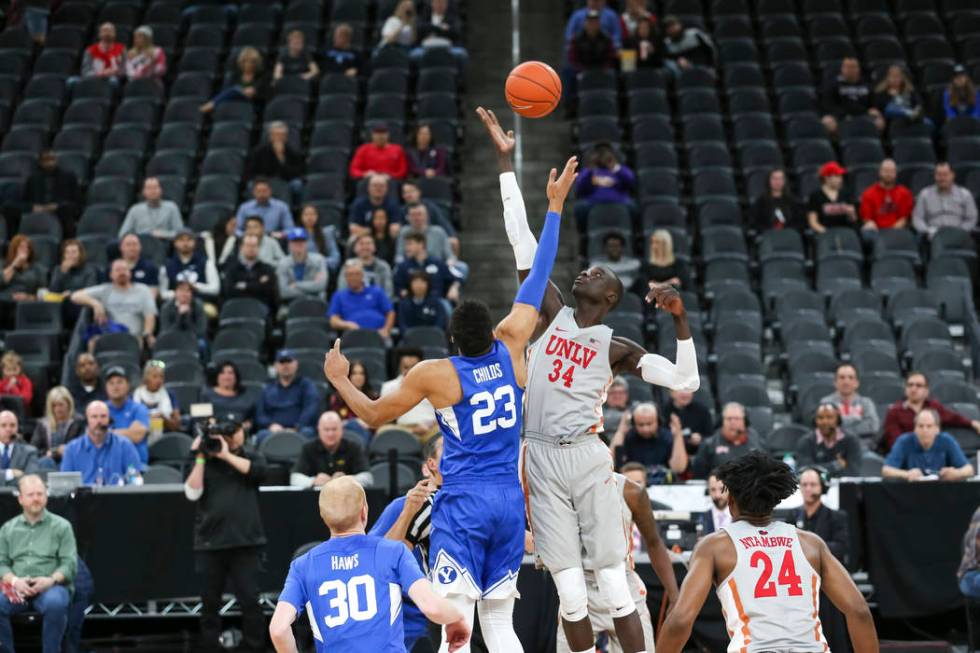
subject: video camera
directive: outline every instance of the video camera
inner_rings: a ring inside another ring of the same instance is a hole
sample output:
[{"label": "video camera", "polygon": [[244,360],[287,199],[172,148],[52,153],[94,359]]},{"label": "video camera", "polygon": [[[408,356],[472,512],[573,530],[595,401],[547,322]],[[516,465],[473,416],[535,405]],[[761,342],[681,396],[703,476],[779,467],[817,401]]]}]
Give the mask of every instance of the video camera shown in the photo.
[{"label": "video camera", "polygon": [[194,436],[200,438],[199,450],[203,453],[210,456],[220,453],[222,446],[219,438],[227,438],[232,436],[241,428],[241,424],[232,418],[234,416],[225,416],[220,419],[215,418],[213,412],[213,404],[191,404],[190,411],[192,432]]}]

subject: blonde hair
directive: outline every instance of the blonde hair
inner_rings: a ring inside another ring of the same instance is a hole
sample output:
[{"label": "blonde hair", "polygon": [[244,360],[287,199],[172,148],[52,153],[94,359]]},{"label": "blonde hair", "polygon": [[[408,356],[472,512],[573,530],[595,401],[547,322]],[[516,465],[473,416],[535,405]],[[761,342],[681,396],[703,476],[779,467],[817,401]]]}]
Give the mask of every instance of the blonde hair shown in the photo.
[{"label": "blonde hair", "polygon": [[[671,265],[676,261],[674,253],[672,233],[665,229],[658,229],[653,232],[650,237],[650,243],[649,262],[656,265],[663,266]],[[654,242],[662,242],[664,249],[664,253],[662,257],[657,257],[653,246]]]},{"label": "blonde hair", "polygon": [[361,513],[366,503],[366,495],[362,486],[349,476],[332,479],[322,487],[318,500],[320,516],[332,533],[354,530],[359,526]]},{"label": "blonde hair", "polygon": [[236,61],[239,67],[242,68],[245,61],[251,59],[255,61],[257,70],[262,68],[263,64],[263,59],[261,54],[255,47],[249,46],[244,46],[238,54]]},{"label": "blonde hair", "polygon": [[13,351],[7,351],[0,359],[0,366],[4,367],[15,364],[19,367],[23,374],[23,360],[20,355]]},{"label": "blonde hair", "polygon": [[53,409],[53,404],[57,401],[65,402],[68,406],[69,410],[69,416],[75,415],[75,407],[74,400],[69,390],[63,386],[54,386],[47,394],[45,405],[45,418],[48,423],[49,429],[53,432],[57,426],[54,416]]},{"label": "blonde hair", "polygon": [[896,69],[901,73],[902,79],[902,87],[899,93],[910,93],[914,91],[914,86],[908,74],[902,66],[894,64],[887,69],[880,82],[876,85],[875,90],[876,93],[880,93],[885,92],[888,88],[888,76],[892,69]]}]

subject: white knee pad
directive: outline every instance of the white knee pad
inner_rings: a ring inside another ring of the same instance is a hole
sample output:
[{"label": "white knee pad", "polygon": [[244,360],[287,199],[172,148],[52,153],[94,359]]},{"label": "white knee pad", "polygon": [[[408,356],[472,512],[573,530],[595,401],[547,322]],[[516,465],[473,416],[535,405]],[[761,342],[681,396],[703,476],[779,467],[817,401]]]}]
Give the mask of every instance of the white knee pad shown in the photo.
[{"label": "white knee pad", "polygon": [[559,611],[562,617],[568,622],[576,622],[588,617],[588,600],[587,589],[583,570],[579,568],[568,568],[552,574],[560,601]]},{"label": "white knee pad", "polygon": [[610,614],[615,618],[625,617],[636,610],[629,586],[624,562],[613,566],[596,570],[596,580],[609,608]]},{"label": "white knee pad", "polygon": [[477,608],[484,640],[490,653],[523,653],[523,648],[513,628],[513,612],[515,599],[512,597],[507,599],[484,599],[477,603]]}]

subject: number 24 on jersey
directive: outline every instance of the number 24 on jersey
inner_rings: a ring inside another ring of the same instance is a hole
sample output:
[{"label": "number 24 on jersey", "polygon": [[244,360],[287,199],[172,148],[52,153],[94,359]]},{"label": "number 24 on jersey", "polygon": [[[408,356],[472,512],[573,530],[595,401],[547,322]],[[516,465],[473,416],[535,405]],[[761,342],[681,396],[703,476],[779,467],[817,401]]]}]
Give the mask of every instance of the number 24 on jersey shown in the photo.
[{"label": "number 24 on jersey", "polygon": [[763,551],[755,551],[750,558],[750,566],[754,568],[762,567],[762,572],[756,584],[754,598],[765,598],[778,596],[777,584],[788,588],[786,593],[790,596],[799,596],[803,594],[801,583],[802,579],[796,572],[792,551],[787,549],[784,554],[778,573],[776,583],[771,580],[774,567],[773,559]]}]

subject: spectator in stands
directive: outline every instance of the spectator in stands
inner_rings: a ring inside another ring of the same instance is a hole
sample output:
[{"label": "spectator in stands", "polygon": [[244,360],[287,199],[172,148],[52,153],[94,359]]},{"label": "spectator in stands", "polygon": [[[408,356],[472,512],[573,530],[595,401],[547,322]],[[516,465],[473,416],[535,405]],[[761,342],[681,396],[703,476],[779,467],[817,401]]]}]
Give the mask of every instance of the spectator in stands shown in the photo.
[{"label": "spectator in stands", "polygon": [[265,232],[273,238],[282,238],[284,233],[295,226],[288,204],[272,196],[272,188],[268,180],[263,177],[254,179],[252,189],[253,199],[243,203],[239,207],[236,214],[237,226],[239,234],[244,233],[245,220],[253,216],[257,216],[262,219]]},{"label": "spectator in stands", "polygon": [[850,194],[844,186],[843,177],[847,171],[834,160],[821,166],[819,172],[821,186],[815,190],[809,198],[807,220],[810,228],[817,233],[824,233],[828,228],[843,227],[855,227],[857,219],[857,214]]},{"label": "spectator in stands", "polygon": [[647,0],[626,0],[624,10],[620,15],[621,28],[624,41],[627,39],[636,35],[641,22],[646,21],[650,23],[656,23],[656,16],[647,8]]},{"label": "spectator in stands", "polygon": [[144,180],[142,192],[144,201],[134,204],[128,211],[118,234],[120,239],[128,234],[147,235],[166,240],[172,240],[178,231],[184,227],[182,216],[179,208],[175,202],[163,199],[163,190],[158,178],[151,176]]},{"label": "spectator in stands", "polygon": [[223,360],[213,367],[213,378],[209,384],[201,390],[200,402],[212,404],[214,415],[234,415],[249,427],[254,416],[255,406],[255,398],[246,394],[237,365],[232,360]]},{"label": "spectator in stands", "polygon": [[329,410],[320,416],[317,425],[317,437],[304,445],[292,469],[290,476],[290,485],[296,487],[320,487],[335,478],[350,475],[364,487],[372,487],[373,478],[369,469],[367,456],[361,445],[353,438],[343,438],[343,422],[339,414]]},{"label": "spectator in stands", "polygon": [[676,257],[674,252],[673,237],[670,231],[663,229],[657,229],[650,235],[648,260],[644,262],[637,280],[632,288],[633,292],[644,295],[648,292],[647,281],[655,281],[659,283],[669,283],[680,289],[692,289],[689,267],[686,262]]},{"label": "spectator in stands", "polygon": [[641,264],[639,259],[629,254],[627,250],[627,240],[620,231],[610,231],[603,237],[603,254],[589,263],[593,266],[603,266],[614,272],[619,278],[625,287],[631,287],[638,278]]},{"label": "spectator in stands", "polygon": [[712,504],[702,517],[702,535],[708,535],[731,523],[732,519],[728,502],[729,497],[727,487],[718,479],[717,474],[713,471],[708,474],[707,483],[708,495]]},{"label": "spectator in stands", "polygon": [[610,443],[610,447],[618,467],[627,462],[639,462],[646,467],[648,475],[648,484],[658,484],[672,481],[672,474],[679,474],[687,470],[688,460],[679,419],[675,416],[670,422],[669,428],[661,426],[657,407],[651,403],[639,403],[631,412],[624,415]]},{"label": "spectator in stands", "polygon": [[285,303],[297,298],[324,298],[328,280],[326,261],[318,254],[308,250],[309,234],[301,227],[294,227],[287,232],[289,254],[278,263],[277,270],[279,296]]},{"label": "spectator in stands", "polygon": [[255,411],[256,415],[257,439],[259,443],[273,433],[288,430],[295,431],[308,438],[313,438],[320,398],[315,385],[308,379],[298,374],[298,362],[293,351],[289,349],[280,349],[276,356],[275,363],[276,378],[265,385],[259,397]]},{"label": "spectator in stands", "polygon": [[95,266],[86,260],[86,251],[83,244],[79,241],[74,239],[69,239],[62,242],[60,263],[54,267],[48,286],[49,291],[56,293],[70,293],[77,290],[94,285],[98,282],[99,273]]},{"label": "spectator in stands", "polygon": [[565,42],[566,46],[570,45],[574,38],[584,30],[588,15],[590,11],[599,11],[600,29],[611,38],[616,49],[621,46],[623,35],[620,19],[614,10],[606,6],[606,0],[587,0],[584,7],[575,10],[571,15],[565,29]]},{"label": "spectator in stands", "polygon": [[628,411],[630,404],[628,383],[625,377],[617,374],[613,379],[607,391],[606,400],[602,408],[603,414],[604,442],[608,443],[608,433],[615,433],[624,415]]},{"label": "spectator in stands", "polygon": [[675,75],[693,66],[702,66],[709,67],[714,66],[715,58],[715,46],[709,35],[697,27],[684,27],[679,17],[667,15],[663,20],[665,55],[665,64]]},{"label": "spectator in stands", "polygon": [[119,79],[125,74],[125,65],[126,53],[125,46],[116,40],[116,28],[112,23],[106,22],[99,25],[98,41],[85,49],[81,66],[81,77],[95,77],[107,79],[114,85],[118,84]]},{"label": "spectator in stands", "polygon": [[146,439],[150,429],[150,416],[147,407],[133,400],[130,394],[130,382],[125,368],[121,366],[111,366],[105,372],[105,389],[108,400],[107,405],[114,433],[125,437],[133,443],[137,450],[141,462],[144,466],[148,461],[148,447]]},{"label": "spectator in stands", "polygon": [[[424,440],[437,431],[434,406],[427,399],[423,399],[420,403],[397,419],[396,424],[408,429],[417,437]],[[399,389],[407,373],[423,359],[422,351],[414,348],[403,348],[396,351],[395,356],[398,362],[399,375],[395,378],[387,381],[381,386],[381,397],[389,394]]]},{"label": "spectator in stands", "polygon": [[242,239],[239,255],[226,264],[223,273],[223,293],[224,299],[239,297],[251,297],[262,301],[270,310],[270,314],[274,314],[278,301],[277,275],[274,267],[259,258],[259,236],[247,233]]},{"label": "spectator in stands", "polygon": [[760,233],[773,229],[793,228],[802,231],[805,225],[800,204],[793,195],[786,182],[786,175],[783,169],[777,168],[770,171],[767,178],[766,189],[754,199],[749,209],[750,221],[756,231]]},{"label": "spectator in stands", "polygon": [[208,301],[216,301],[220,292],[220,279],[214,258],[213,243],[205,239],[204,251],[197,249],[197,237],[190,229],[183,227],[177,231],[173,246],[173,254],[166,261],[163,268],[163,274],[160,280],[161,296],[164,300],[172,299],[179,279],[183,279],[189,282],[196,294],[203,295]]},{"label": "spectator in stands", "polygon": [[713,421],[710,410],[689,391],[670,390],[670,399],[664,410],[664,420],[670,420],[675,414],[680,420],[681,426],[688,452],[693,453],[697,451],[702,441],[712,430]]},{"label": "spectator in stands", "polygon": [[980,433],[980,420],[973,420],[948,408],[938,401],[929,397],[929,384],[926,375],[917,371],[911,371],[905,378],[905,398],[892,404],[886,414],[882,431],[881,449],[885,452],[891,451],[897,439],[903,434],[913,430],[916,416],[924,409],[934,410],[940,418],[939,426],[944,429],[957,428],[971,428]]},{"label": "spectator in stands", "polygon": [[882,470],[882,478],[895,478],[913,481],[922,480],[926,477],[935,476],[942,480],[951,481],[966,480],[974,475],[973,467],[966,458],[959,444],[950,434],[940,431],[940,417],[938,412],[931,408],[924,408],[915,415],[914,432],[906,433],[898,438],[885,460]]},{"label": "spectator in stands", "polygon": [[953,69],[953,76],[943,95],[943,104],[944,114],[947,119],[962,116],[967,116],[980,119],[980,93],[970,77],[966,67],[958,63]]},{"label": "spectator in stands", "polygon": [[178,274],[175,287],[171,293],[171,299],[163,304],[160,309],[160,333],[182,331],[190,332],[196,339],[201,357],[206,359],[208,350],[207,336],[208,322],[208,314],[203,302],[195,297],[191,274],[182,272]]},{"label": "spectator in stands", "polygon": [[884,119],[879,110],[872,105],[872,88],[863,80],[860,64],[855,57],[845,57],[842,61],[839,75],[827,79],[822,89],[821,106],[823,113],[822,121],[825,127],[832,136],[836,136],[840,122],[853,117],[868,116],[874,121],[879,130],[884,129],[885,124]]},{"label": "spectator in stands", "polygon": [[863,438],[872,438],[878,434],[880,427],[880,421],[875,404],[870,398],[860,395],[857,391],[860,385],[857,369],[851,363],[841,363],[836,369],[834,382],[835,392],[824,397],[820,400],[821,404],[832,404],[837,408],[841,418],[841,428],[845,434]]},{"label": "spectator in stands", "polygon": [[826,543],[832,554],[843,564],[847,564],[850,547],[850,538],[846,513],[829,508],[822,503],[822,497],[829,480],[818,467],[805,467],[799,474],[800,491],[803,499],[803,506],[797,510],[796,519],[797,528],[818,534]]},{"label": "spectator in stands", "polygon": [[431,326],[443,330],[447,329],[447,319],[443,303],[436,297],[431,294],[429,276],[424,270],[419,269],[411,272],[409,276],[409,289],[408,294],[400,299],[397,306],[397,317],[399,329],[403,335],[409,329],[415,327]]},{"label": "spectator in stands", "polygon": [[815,412],[814,421],[815,426],[814,437],[801,437],[795,448],[795,459],[798,466],[818,465],[824,468],[830,477],[849,476],[859,476],[861,464],[861,443],[855,436],[845,434],[841,427],[842,423],[841,415],[835,404],[825,403],[818,406]]},{"label": "spectator in stands", "polygon": [[46,285],[47,275],[43,267],[36,262],[33,244],[30,238],[23,234],[18,234],[13,237],[8,246],[6,257],[0,281],[0,299],[6,302],[31,301],[37,300],[37,291]]},{"label": "spectator in stands", "polygon": [[977,226],[978,214],[975,199],[968,189],[955,184],[955,173],[948,162],[938,162],[935,167],[934,179],[935,183],[922,189],[918,195],[912,217],[913,228],[920,234],[932,238],[941,227],[955,227],[969,231]]},{"label": "spectator in stands", "polygon": [[706,478],[709,472],[725,462],[739,457],[760,446],[760,439],[755,430],[747,426],[745,408],[737,402],[729,402],[722,409],[722,425],[713,435],[703,440],[697,454],[692,461],[691,466],[695,478]]},{"label": "spectator in stands", "polygon": [[[361,360],[351,360],[348,376],[355,388],[364,393],[368,398],[373,400],[378,398],[378,394],[371,382],[369,376],[369,371]],[[359,424],[359,429],[369,436],[367,425],[357,417],[338,393],[332,393],[328,400],[328,410],[336,412],[349,426],[352,422]]]},{"label": "spectator in stands", "polygon": [[404,244],[405,248],[405,257],[394,269],[394,289],[398,297],[407,296],[409,288],[409,278],[412,272],[420,270],[426,272],[429,278],[430,286],[430,293],[437,297],[445,297],[451,301],[458,301],[460,287],[460,283],[445,264],[440,259],[429,254],[426,245],[426,236],[420,232],[410,231],[405,234]]},{"label": "spectator in stands", "polygon": [[[394,297],[393,273],[390,265],[385,261],[376,257],[376,248],[374,238],[369,234],[364,234],[354,238],[353,247],[355,258],[349,259],[359,261],[364,272],[365,283],[370,286],[376,286],[382,289],[388,297]],[[347,288],[346,277],[341,276],[338,280],[337,289]]]},{"label": "spectator in stands", "polygon": [[[146,408],[149,416],[149,432],[146,439],[156,438],[162,435],[163,431],[179,431],[181,426],[181,415],[176,399],[171,392],[164,387],[164,373],[166,365],[163,361],[151,359],[144,365],[143,374],[143,383],[133,392],[132,401]],[[110,411],[114,405],[110,402]]]},{"label": "spectator in stands", "polygon": [[0,411],[0,468],[3,478],[0,484],[12,485],[25,474],[33,473],[37,469],[38,461],[38,453],[35,447],[23,441],[19,434],[19,428],[18,417],[12,412],[8,410]]},{"label": "spectator in stands", "polygon": [[[398,204],[389,192],[389,180],[386,175],[378,173],[367,174],[367,195],[358,195],[352,202],[348,210],[348,229],[352,238],[367,233],[371,232],[371,223],[374,211],[378,209],[384,209],[389,217],[398,215],[399,211]],[[392,235],[397,235],[399,225],[395,224],[391,226]]]},{"label": "spectator in stands", "polygon": [[376,330],[386,339],[390,337],[390,331],[394,325],[395,315],[392,305],[384,291],[376,286],[366,286],[364,280],[364,270],[359,260],[352,259],[346,262],[343,270],[347,287],[335,292],[331,300],[328,312],[331,328],[340,331],[355,329],[367,329]]},{"label": "spectator in stands", "polygon": [[980,507],[978,507],[971,518],[970,524],[963,538],[963,556],[957,572],[958,583],[960,591],[964,596],[974,599],[980,599],[980,557],[978,553],[980,549]]},{"label": "spectator in stands", "polygon": [[82,435],[85,429],[85,422],[75,411],[76,404],[68,388],[61,386],[56,386],[49,390],[46,399],[44,416],[37,420],[30,442],[37,450],[39,455],[38,466],[50,470],[58,469],[67,443]]},{"label": "spectator in stands", "polygon": [[568,59],[571,66],[577,72],[594,69],[610,69],[615,65],[617,52],[612,39],[602,30],[600,20],[600,12],[596,10],[588,10],[583,30],[572,38],[568,51]]},{"label": "spectator in stands", "polygon": [[907,122],[924,120],[931,125],[931,121],[924,117],[924,107],[920,96],[905,69],[901,65],[894,64],[889,66],[884,77],[875,87],[874,106],[887,121],[899,120]]},{"label": "spectator in stands", "polygon": [[417,204],[408,207],[405,228],[399,231],[396,252],[396,259],[404,256],[405,239],[410,232],[425,234],[428,254],[445,262],[449,265],[453,263],[455,256],[447,232],[441,227],[432,223],[429,216],[428,210],[424,204]]},{"label": "spectator in stands", "polygon": [[[636,20],[634,29],[630,30],[631,34],[623,41],[623,52],[630,50],[635,52],[635,67],[640,68],[661,68],[664,64],[664,54],[663,39],[652,18],[643,17]],[[631,3],[642,7],[642,1]],[[625,25],[628,11],[623,13]]]},{"label": "spectator in stands", "polygon": [[873,242],[878,230],[894,228],[898,229],[907,227],[913,210],[914,200],[912,193],[906,186],[897,183],[897,167],[893,159],[884,159],[879,168],[879,180],[863,191],[860,200],[860,216],[863,220],[862,234],[867,241]]},{"label": "spectator in stands", "polygon": [[[57,215],[62,225],[62,229],[65,235],[74,235],[75,223],[83,199],[77,178],[74,173],[59,166],[57,153],[52,150],[44,149],[38,154],[38,164],[26,180],[23,187],[23,200],[26,210],[35,213],[45,213]],[[12,232],[15,225],[8,224]]]},{"label": "spectator in stands", "polygon": [[106,400],[100,367],[92,353],[83,352],[78,354],[75,364],[75,378],[69,388],[76,405],[83,410],[91,402],[97,400]]},{"label": "spectator in stands", "polygon": [[155,299],[159,291],[159,268],[149,260],[142,257],[142,243],[139,237],[133,233],[122,237],[119,243],[120,256],[129,269],[132,282],[147,286]]},{"label": "spectator in stands", "polygon": [[416,129],[410,141],[411,145],[406,151],[409,165],[408,174],[414,177],[431,177],[451,175],[451,159],[446,149],[434,142],[431,126],[423,122]]},{"label": "spectator in stands", "polygon": [[325,72],[342,73],[349,77],[356,77],[361,66],[361,56],[352,46],[354,32],[352,26],[347,23],[339,23],[334,28],[332,38],[332,46],[325,52],[324,67]]},{"label": "spectator in stands", "polygon": [[79,437],[69,442],[65,448],[60,471],[77,471],[82,473],[82,483],[86,485],[116,485],[124,483],[129,469],[138,470],[142,467],[140,458],[136,448],[128,438],[115,433],[116,429],[110,429],[110,415],[108,407],[104,401],[96,400],[88,404],[85,413],[87,427],[84,437]]},{"label": "spectator in stands", "polygon": [[373,211],[371,217],[371,224],[370,235],[373,237],[378,256],[383,260],[390,264],[394,263],[396,247],[397,245],[396,239],[392,234],[392,230],[397,228],[398,225],[392,225],[390,221],[391,215],[387,210],[379,208]]},{"label": "spectator in stands", "polygon": [[[92,310],[94,322],[97,327],[104,329],[111,326],[109,321],[120,325],[151,349],[155,341],[153,334],[156,324],[157,309],[152,293],[146,285],[139,283],[133,283],[129,267],[124,259],[118,259],[112,262],[110,270],[110,282],[74,291],[71,295],[71,301]],[[94,347],[94,337],[89,339],[90,346]]]},{"label": "spectator in stands", "polygon": [[277,83],[284,77],[298,77],[304,80],[313,80],[319,76],[319,68],[305,44],[305,36],[303,31],[297,29],[289,32],[287,36],[287,46],[280,50],[278,60],[273,69],[273,83]]},{"label": "spectator in stands", "polygon": [[[302,195],[305,163],[303,154],[290,146],[288,139],[289,135],[289,127],[284,121],[273,121],[268,125],[266,142],[259,144],[251,151],[245,177],[257,181],[252,183],[254,196],[254,185],[260,179],[280,179],[288,183],[293,201],[298,202]],[[287,219],[281,214],[283,202],[271,197],[271,186],[269,196],[262,192],[262,197],[255,196],[255,201],[260,210],[249,207],[244,215],[260,215],[265,219],[275,216],[282,224]],[[269,229],[267,224],[267,229],[274,232],[286,229],[281,227]],[[246,202],[243,208],[251,204]],[[292,220],[291,214],[289,220],[290,224]]]},{"label": "spectator in stands", "polygon": [[141,25],[133,32],[133,45],[127,54],[125,65],[126,76],[129,81],[140,79],[152,79],[161,83],[167,71],[167,64],[166,55],[163,48],[154,45],[152,28],[147,25]]},{"label": "spectator in stands", "polygon": [[381,37],[378,45],[379,49],[388,45],[396,45],[408,48],[412,47],[417,41],[416,23],[417,19],[415,5],[413,0],[402,0],[396,5],[392,14],[385,19],[380,32]]},{"label": "spectator in stands", "polygon": [[227,267],[229,261],[236,252],[240,254],[241,244],[245,236],[251,235],[256,237],[259,242],[259,260],[271,266],[275,267],[285,255],[277,239],[266,235],[263,221],[261,217],[254,215],[245,218],[244,234],[240,237],[233,235],[226,240],[222,249],[219,259],[219,265]]},{"label": "spectator in stands", "polygon": [[43,47],[45,43],[51,6],[51,0],[22,0],[18,3],[23,9],[22,25],[38,46]]},{"label": "spectator in stands", "polygon": [[635,212],[636,205],[632,197],[636,184],[635,174],[628,166],[621,164],[613,148],[605,142],[596,146],[590,156],[589,165],[579,172],[575,188],[576,196],[575,213],[579,234],[585,234],[589,231],[587,219],[590,209],[597,204],[617,204],[626,206]]},{"label": "spectator in stands", "polygon": [[209,113],[221,104],[228,101],[260,101],[265,99],[268,93],[269,77],[264,68],[262,56],[258,50],[251,46],[245,46],[239,52],[236,62],[236,66],[230,74],[230,83],[226,86],[200,108],[202,113]]},{"label": "spectator in stands", "polygon": [[319,211],[315,205],[307,204],[302,207],[300,214],[300,226],[306,230],[309,235],[309,240],[308,244],[310,251],[319,254],[324,257],[330,274],[336,275],[341,264],[341,254],[337,244],[337,234],[336,229],[333,225],[321,226]]},{"label": "spectator in stands", "polygon": [[[18,500],[23,513],[5,522],[0,531],[0,578],[9,588],[9,593],[0,594],[0,648],[14,652],[14,639],[10,616],[30,610],[38,612],[42,617],[42,652],[47,653],[60,653],[67,625],[72,586],[77,567],[77,547],[71,524],[67,519],[46,511],[47,493],[44,482],[39,476],[31,474],[22,478],[19,484]],[[20,597],[20,601],[11,601],[14,595]]]},{"label": "spectator in stands", "polygon": [[459,241],[457,232],[451,221],[446,217],[442,208],[434,202],[422,196],[421,188],[419,182],[410,178],[401,184],[401,198],[404,205],[402,212],[402,223],[406,223],[408,219],[408,213],[413,205],[421,204],[425,206],[432,224],[438,225],[444,229],[449,237],[449,241],[454,254],[458,256],[459,250]]},{"label": "spectator in stands", "polygon": [[22,357],[14,351],[8,350],[0,359],[0,369],[2,369],[2,377],[0,377],[0,396],[16,396],[22,399],[25,414],[30,414],[30,408],[34,393],[33,385],[29,377],[24,374]]},{"label": "spectator in stands", "polygon": [[420,61],[426,49],[435,48],[448,48],[457,61],[461,72],[465,72],[465,66],[468,60],[468,54],[465,48],[459,46],[461,32],[458,18],[450,5],[449,0],[432,0],[431,3],[424,3],[417,30],[418,39],[420,47],[414,48],[411,53],[412,59]]},{"label": "spectator in stands", "polygon": [[360,145],[355,152],[349,166],[349,174],[351,178],[356,180],[372,174],[383,174],[398,179],[403,179],[408,173],[408,161],[404,149],[398,144],[389,142],[389,129],[387,123],[375,123],[371,129],[371,142]]}]

